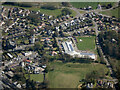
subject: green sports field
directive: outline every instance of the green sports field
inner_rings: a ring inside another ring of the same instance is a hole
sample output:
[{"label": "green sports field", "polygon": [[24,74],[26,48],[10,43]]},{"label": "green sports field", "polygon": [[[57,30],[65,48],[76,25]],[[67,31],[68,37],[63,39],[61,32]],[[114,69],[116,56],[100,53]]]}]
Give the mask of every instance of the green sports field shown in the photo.
[{"label": "green sports field", "polygon": [[[49,83],[49,88],[76,88],[80,83],[79,81],[82,79],[84,79],[86,75],[87,74],[93,71],[94,70],[101,70],[101,69],[105,71],[106,73],[108,70],[105,65],[99,64],[91,64],[81,63],[83,64],[79,63],[63,63],[59,61],[54,61],[56,62],[51,62],[50,61],[49,66],[54,68],[54,70],[49,72],[46,76]],[[101,73],[102,75],[102,72]]]}]

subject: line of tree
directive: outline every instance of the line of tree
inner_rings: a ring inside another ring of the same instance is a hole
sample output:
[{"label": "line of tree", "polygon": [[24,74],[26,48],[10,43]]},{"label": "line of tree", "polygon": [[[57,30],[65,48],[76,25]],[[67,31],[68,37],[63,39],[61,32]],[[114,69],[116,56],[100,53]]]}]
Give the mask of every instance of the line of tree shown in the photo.
[{"label": "line of tree", "polygon": [[41,6],[41,9],[45,9],[52,10],[59,9],[57,7],[53,5],[47,5],[49,4]]},{"label": "line of tree", "polygon": [[62,2],[61,4],[66,7],[69,7],[70,5],[70,3],[68,2]]},{"label": "line of tree", "polygon": [[10,5],[14,6],[27,7],[32,7],[32,5],[27,3],[23,3],[11,2],[5,2],[1,4],[4,5]]},{"label": "line of tree", "polygon": [[120,29],[117,33],[117,31],[112,31],[114,30],[111,31],[101,32],[98,37],[99,39],[99,41],[104,53],[107,55],[109,55],[111,57],[118,59],[120,59]]}]

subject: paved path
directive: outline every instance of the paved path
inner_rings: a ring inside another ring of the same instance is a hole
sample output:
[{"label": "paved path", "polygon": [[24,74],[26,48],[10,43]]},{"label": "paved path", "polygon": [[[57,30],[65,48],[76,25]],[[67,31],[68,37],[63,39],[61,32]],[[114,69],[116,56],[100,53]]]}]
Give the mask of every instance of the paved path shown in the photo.
[{"label": "paved path", "polygon": [[81,17],[82,15],[80,13],[79,9],[72,7],[73,8],[69,8],[75,11],[77,13],[75,17]]}]

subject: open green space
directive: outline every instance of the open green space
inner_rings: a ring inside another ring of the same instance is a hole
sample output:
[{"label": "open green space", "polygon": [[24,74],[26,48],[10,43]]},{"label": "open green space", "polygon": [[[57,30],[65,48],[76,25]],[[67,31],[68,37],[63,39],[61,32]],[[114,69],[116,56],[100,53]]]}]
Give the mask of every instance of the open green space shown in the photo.
[{"label": "open green space", "polygon": [[[54,70],[49,72],[46,76],[49,83],[49,87],[52,88],[76,88],[80,83],[79,81],[82,79],[84,79],[86,75],[87,74],[93,71],[93,70],[97,70],[97,71],[101,70],[107,72],[108,70],[106,66],[101,64],[95,64],[91,63],[93,64],[81,63],[63,63],[59,61],[53,61],[55,62],[50,62],[49,65],[50,67],[54,68]],[[101,73],[102,75],[102,72]]]},{"label": "open green space", "polygon": [[[39,7],[33,6],[31,7],[21,7],[19,8],[28,9],[33,11],[37,11],[40,10],[40,12],[45,14],[48,15],[52,15],[56,17],[62,14],[61,10],[62,12],[62,9],[49,10],[47,9],[42,9]],[[73,10],[69,10],[73,13],[70,15],[74,17],[75,15],[76,17],[76,12]],[[5,5],[3,6],[14,7],[19,7],[19,6]]]},{"label": "open green space", "polygon": [[78,8],[82,8],[90,6],[92,6],[93,9],[96,9],[99,3],[101,5],[106,5],[112,3],[110,4],[114,5],[114,2],[71,2],[72,6]]},{"label": "open green space", "polygon": [[[91,37],[87,36],[89,37],[76,37],[77,41],[77,43],[76,43],[79,50],[86,50],[95,51],[95,36],[89,36]],[[81,40],[83,41],[80,41]]]},{"label": "open green space", "polygon": [[[44,9],[33,7],[31,8],[28,9],[31,10],[36,11],[40,10],[40,12],[45,14],[50,15],[57,16],[63,14],[61,13],[62,9],[58,9],[52,10]],[[77,13],[73,10],[69,10],[73,13],[70,15],[75,16],[76,14]]]},{"label": "open green space", "polygon": [[100,12],[101,14],[111,16],[115,16],[116,18],[120,18],[120,14],[119,13],[120,7],[116,8],[111,10],[105,11]]},{"label": "open green space", "polygon": [[78,11],[81,13],[79,14],[83,14],[87,13],[83,10]]}]

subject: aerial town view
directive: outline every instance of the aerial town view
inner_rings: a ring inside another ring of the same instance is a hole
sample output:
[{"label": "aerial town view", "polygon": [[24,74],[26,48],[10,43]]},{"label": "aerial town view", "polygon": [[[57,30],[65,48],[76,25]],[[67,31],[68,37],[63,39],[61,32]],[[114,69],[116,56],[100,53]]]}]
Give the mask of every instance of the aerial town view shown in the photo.
[{"label": "aerial town view", "polygon": [[52,89],[79,89],[77,90],[86,89],[97,89],[120,90],[120,11],[120,2],[59,2],[10,2],[4,1],[0,3],[0,90],[23,90]]}]

